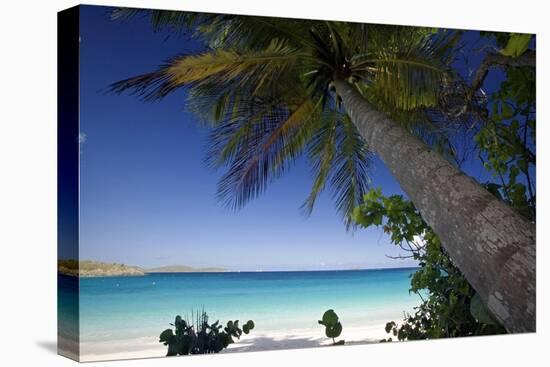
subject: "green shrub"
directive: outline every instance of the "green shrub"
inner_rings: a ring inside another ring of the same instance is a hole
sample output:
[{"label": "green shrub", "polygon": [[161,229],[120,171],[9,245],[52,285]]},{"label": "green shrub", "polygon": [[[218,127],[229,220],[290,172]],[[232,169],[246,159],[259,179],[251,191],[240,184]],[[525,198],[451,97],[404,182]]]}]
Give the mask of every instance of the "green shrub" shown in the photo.
[{"label": "green shrub", "polygon": [[333,345],[342,345],[346,342],[343,340],[336,342],[335,338],[339,337],[343,329],[343,327],[336,313],[331,308],[323,314],[322,319],[317,322],[325,327],[325,334],[328,338],[332,338],[333,342]]},{"label": "green shrub", "polygon": [[195,324],[191,325],[189,321],[183,319],[180,315],[176,316],[174,324],[174,329],[166,329],[160,334],[159,341],[168,347],[167,356],[216,353],[220,352],[234,342],[234,338],[240,339],[242,334],[248,334],[255,326],[254,322],[250,320],[240,328],[239,325],[239,320],[229,321],[223,329],[218,320],[210,325],[208,322],[208,314],[204,311],[198,315],[195,320]]}]

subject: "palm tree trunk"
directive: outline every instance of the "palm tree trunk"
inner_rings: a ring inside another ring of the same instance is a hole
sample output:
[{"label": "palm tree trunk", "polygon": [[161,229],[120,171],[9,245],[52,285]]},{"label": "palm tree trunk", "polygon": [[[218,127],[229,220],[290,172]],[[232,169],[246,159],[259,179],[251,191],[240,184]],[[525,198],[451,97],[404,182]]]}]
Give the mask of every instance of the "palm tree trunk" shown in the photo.
[{"label": "palm tree trunk", "polygon": [[343,102],[344,107],[371,150],[378,154],[400,184],[402,188],[418,209],[424,219],[438,235],[444,247],[453,261],[478,293],[496,319],[510,332],[534,332],[536,328],[535,225],[517,213],[508,205],[491,194],[473,179],[462,172],[444,158],[385,115],[375,110],[347,81],[335,80],[334,85]]}]

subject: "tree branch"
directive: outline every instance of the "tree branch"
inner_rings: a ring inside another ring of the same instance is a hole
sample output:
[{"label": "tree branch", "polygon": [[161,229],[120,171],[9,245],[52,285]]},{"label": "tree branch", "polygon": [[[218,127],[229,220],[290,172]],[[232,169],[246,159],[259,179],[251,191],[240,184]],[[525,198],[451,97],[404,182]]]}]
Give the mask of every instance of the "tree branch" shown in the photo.
[{"label": "tree branch", "polygon": [[491,67],[497,66],[502,68],[528,66],[535,67],[536,61],[536,52],[533,50],[526,50],[523,54],[517,57],[506,56],[499,53],[491,53],[486,56],[477,71],[473,80],[470,92],[470,97],[472,97],[481,87]]}]

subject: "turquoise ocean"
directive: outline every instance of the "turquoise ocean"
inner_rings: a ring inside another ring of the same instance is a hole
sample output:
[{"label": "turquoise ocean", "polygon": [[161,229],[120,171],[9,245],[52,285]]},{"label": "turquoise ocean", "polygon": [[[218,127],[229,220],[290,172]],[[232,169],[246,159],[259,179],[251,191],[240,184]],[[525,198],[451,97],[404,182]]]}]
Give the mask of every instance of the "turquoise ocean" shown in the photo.
[{"label": "turquoise ocean", "polygon": [[[205,310],[212,321],[240,320],[244,323],[251,318],[257,326],[252,333],[266,335],[273,333],[291,333],[296,330],[312,329],[324,333],[317,322],[325,310],[332,308],[338,313],[345,329],[384,323],[391,320],[400,321],[404,311],[410,311],[421,302],[419,296],[409,292],[411,274],[416,270],[411,268],[394,269],[327,271],[188,273],[156,273],[133,277],[80,278],[79,326],[80,342],[84,344],[103,344],[127,342],[130,346],[133,340],[147,340],[155,344],[161,331],[168,328],[176,315],[191,317],[193,312]],[[75,304],[69,304],[67,309],[63,311],[64,303],[60,298],[60,317],[69,320]],[[70,280],[60,275],[60,284]]]}]

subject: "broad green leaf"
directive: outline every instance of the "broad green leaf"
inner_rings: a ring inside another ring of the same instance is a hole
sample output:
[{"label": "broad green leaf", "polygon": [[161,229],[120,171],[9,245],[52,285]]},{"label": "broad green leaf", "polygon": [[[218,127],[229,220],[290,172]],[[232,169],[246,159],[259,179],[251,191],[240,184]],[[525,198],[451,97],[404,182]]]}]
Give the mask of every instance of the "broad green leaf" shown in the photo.
[{"label": "broad green leaf", "polygon": [[247,334],[253,329],[255,325],[253,321],[251,320],[250,320],[245,324],[243,325],[242,329],[245,334]]},{"label": "broad green leaf", "polygon": [[338,324],[338,317],[336,313],[331,309],[329,309],[323,314],[322,321],[324,325],[335,325],[337,322]]},{"label": "broad green leaf", "polygon": [[342,324],[339,322],[338,321],[335,325],[327,326],[325,332],[327,337],[331,338],[335,338],[339,336],[340,336],[341,333],[343,328]]},{"label": "broad green leaf", "polygon": [[159,338],[159,342],[162,343],[168,344],[172,342],[174,335],[172,329],[166,329],[160,334]]},{"label": "broad green leaf", "polygon": [[500,51],[503,55],[514,57],[517,57],[524,53],[527,49],[530,41],[533,35],[527,34],[512,34],[505,48]]}]

